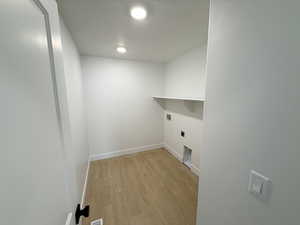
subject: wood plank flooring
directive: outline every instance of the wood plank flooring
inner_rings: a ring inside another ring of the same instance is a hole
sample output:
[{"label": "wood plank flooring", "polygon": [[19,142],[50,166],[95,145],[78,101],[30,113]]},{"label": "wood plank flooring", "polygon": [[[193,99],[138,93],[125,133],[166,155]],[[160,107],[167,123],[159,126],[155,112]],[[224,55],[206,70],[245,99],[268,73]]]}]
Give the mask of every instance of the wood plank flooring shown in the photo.
[{"label": "wood plank flooring", "polygon": [[85,202],[90,205],[90,217],[83,219],[83,225],[89,225],[92,220],[99,218],[104,218],[104,225],[196,225],[196,215],[198,178],[187,168],[164,149],[158,149],[125,156],[91,162]]}]

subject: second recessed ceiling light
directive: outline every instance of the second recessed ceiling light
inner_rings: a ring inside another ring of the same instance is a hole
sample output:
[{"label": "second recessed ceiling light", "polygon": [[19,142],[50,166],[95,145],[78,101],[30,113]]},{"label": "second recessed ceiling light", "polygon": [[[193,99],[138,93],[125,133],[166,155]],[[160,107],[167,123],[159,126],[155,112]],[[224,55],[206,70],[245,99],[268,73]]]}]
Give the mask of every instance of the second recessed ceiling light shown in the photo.
[{"label": "second recessed ceiling light", "polygon": [[131,17],[136,20],[144,20],[147,16],[147,11],[145,7],[141,6],[135,6],[131,8],[130,13]]},{"label": "second recessed ceiling light", "polygon": [[117,52],[121,54],[125,54],[127,51],[127,49],[123,46],[118,46],[116,50],[117,50]]}]

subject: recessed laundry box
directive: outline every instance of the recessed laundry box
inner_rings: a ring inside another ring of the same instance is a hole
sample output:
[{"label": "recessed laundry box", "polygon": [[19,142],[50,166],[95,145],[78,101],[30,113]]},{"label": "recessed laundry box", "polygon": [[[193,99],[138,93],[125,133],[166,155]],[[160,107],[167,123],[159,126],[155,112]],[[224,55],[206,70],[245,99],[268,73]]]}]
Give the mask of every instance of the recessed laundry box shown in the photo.
[{"label": "recessed laundry box", "polygon": [[183,158],[183,162],[187,167],[191,168],[192,164],[191,158],[192,154],[192,149],[191,149],[185,145],[184,146],[184,151]]}]

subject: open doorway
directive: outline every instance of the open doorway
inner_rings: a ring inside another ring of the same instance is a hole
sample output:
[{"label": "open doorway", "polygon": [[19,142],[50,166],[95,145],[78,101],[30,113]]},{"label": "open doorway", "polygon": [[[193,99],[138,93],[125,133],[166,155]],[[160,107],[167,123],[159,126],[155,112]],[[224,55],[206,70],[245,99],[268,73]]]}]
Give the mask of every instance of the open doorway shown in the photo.
[{"label": "open doorway", "polygon": [[65,0],[60,3],[60,11],[80,52],[87,114],[89,142],[90,166],[84,205],[90,205],[91,215],[82,221],[86,225],[101,218],[105,224],[179,224],[196,225],[196,215],[199,167],[203,128],[203,111],[205,99],[207,42],[209,0],[185,1],[174,0],[132,2],[127,0],[121,2],[108,0],[89,2]]}]

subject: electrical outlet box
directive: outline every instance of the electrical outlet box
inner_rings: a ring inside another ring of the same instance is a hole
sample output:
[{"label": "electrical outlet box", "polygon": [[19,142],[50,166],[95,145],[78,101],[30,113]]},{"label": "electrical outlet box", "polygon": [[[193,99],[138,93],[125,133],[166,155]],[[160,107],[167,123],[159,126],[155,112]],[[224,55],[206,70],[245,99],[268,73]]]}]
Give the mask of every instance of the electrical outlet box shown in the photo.
[{"label": "electrical outlet box", "polygon": [[171,120],[172,119],[171,114],[166,114],[166,116],[167,120]]},{"label": "electrical outlet box", "polygon": [[181,137],[185,137],[185,132],[183,131],[181,131]]},{"label": "electrical outlet box", "polygon": [[259,173],[253,170],[250,173],[248,191],[256,197],[262,200],[266,200],[269,198],[270,194],[270,187],[271,183],[270,179]]}]

